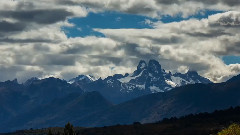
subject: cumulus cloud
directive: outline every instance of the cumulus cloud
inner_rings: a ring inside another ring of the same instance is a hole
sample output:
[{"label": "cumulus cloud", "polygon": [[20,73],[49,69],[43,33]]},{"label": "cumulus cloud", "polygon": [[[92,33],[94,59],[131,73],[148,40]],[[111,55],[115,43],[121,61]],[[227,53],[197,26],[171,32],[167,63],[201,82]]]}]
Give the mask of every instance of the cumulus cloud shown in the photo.
[{"label": "cumulus cloud", "polygon": [[106,0],[102,1],[96,0],[67,0],[69,1],[63,0],[54,0],[55,2],[59,4],[76,5],[83,5],[88,7],[96,11],[110,10],[134,14],[146,15],[152,17],[161,17],[161,15],[170,15],[175,16],[173,15],[181,14],[185,17],[192,15],[200,11],[208,9],[211,10],[220,10],[227,11],[232,10],[239,11],[240,7],[239,1],[237,0],[201,0],[203,1],[195,0],[140,0],[142,1],[136,0]]},{"label": "cumulus cloud", "polygon": [[231,12],[227,12],[222,14],[218,14],[209,18],[209,21],[211,25],[219,26],[238,27],[240,26],[240,16],[239,12],[233,11]]},{"label": "cumulus cloud", "polygon": [[[46,34],[50,33],[55,30],[60,31],[61,27],[64,26],[70,27],[72,25],[67,22],[67,19],[74,17],[83,17],[87,15],[88,11],[83,7],[77,6],[70,6],[72,7],[61,5],[57,5],[52,2],[42,1],[42,0],[35,2],[28,0],[20,1],[0,1],[0,36],[1,34],[0,42],[49,42],[49,39],[39,39],[47,36],[48,35],[42,36],[43,32]],[[40,35],[39,38],[31,38],[36,35]],[[29,38],[23,39],[24,34]],[[27,32],[31,35],[26,35]],[[18,37],[17,39],[11,37]],[[58,33],[60,32],[52,32],[54,33]],[[52,35],[48,37],[53,37]]]},{"label": "cumulus cloud", "polygon": [[55,23],[59,21],[65,20],[66,18],[67,17],[72,15],[74,14],[65,10],[67,9],[54,9],[50,10],[44,9],[46,10],[41,9],[43,10],[32,10],[14,11],[1,11],[0,14],[1,17],[10,17],[15,19],[24,23],[25,22],[29,23],[32,22],[42,24],[50,24]]},{"label": "cumulus cloud", "polygon": [[[168,70],[185,72],[189,69],[199,71],[201,75],[207,77],[216,82],[220,82],[239,72],[240,68],[239,64],[225,65],[219,57],[227,55],[240,55],[239,15],[239,3],[233,0],[229,1],[221,0],[208,1],[184,0],[140,0],[108,0],[104,1],[94,0],[53,0],[49,1],[43,0],[33,1],[31,0],[19,1],[0,1],[0,74],[1,72],[0,81],[17,78],[22,82],[33,76],[42,78],[52,76],[67,79],[77,76],[79,74],[91,74],[100,77],[105,77],[117,73],[125,73],[133,71],[140,60],[157,59]],[[155,23],[146,21],[154,29],[94,29],[107,37],[98,37],[92,36],[84,37],[68,38],[62,29],[63,26],[68,27],[74,27],[74,25],[68,22],[68,18],[87,16],[88,12],[102,12],[108,10],[142,15],[159,18],[163,15],[171,15],[182,14],[186,16],[193,14],[203,9],[228,10],[235,10],[235,12],[228,12],[211,16],[207,19],[198,20],[194,19],[184,21],[165,24],[159,22]]]},{"label": "cumulus cloud", "polygon": [[[122,42],[130,45],[134,43],[139,44],[133,48],[137,51],[130,51],[134,54],[138,56],[143,53],[148,54],[152,56],[154,54],[160,58],[170,60],[166,63],[162,62],[163,66],[170,68],[168,62],[172,62],[176,65],[172,68],[178,69],[176,66],[186,67],[192,70],[197,70],[203,75],[215,82],[219,82],[223,81],[230,76],[237,74],[238,69],[239,65],[232,66],[234,65],[227,65],[221,60],[221,56],[230,55],[240,55],[239,45],[240,41],[240,36],[238,32],[240,29],[237,24],[238,18],[240,12],[233,12],[229,12],[223,13],[210,16],[208,19],[204,19],[200,20],[192,19],[185,21],[169,23],[165,24],[158,22],[154,24],[155,29],[95,29],[95,30],[104,34],[108,37],[118,42]],[[230,19],[224,19],[224,21],[220,18],[232,18]],[[226,27],[226,25],[230,25],[232,27]]]},{"label": "cumulus cloud", "polygon": [[0,24],[0,32],[11,32],[20,31],[25,30],[23,29],[27,26],[26,25],[19,23],[14,23],[5,21],[1,21]]}]

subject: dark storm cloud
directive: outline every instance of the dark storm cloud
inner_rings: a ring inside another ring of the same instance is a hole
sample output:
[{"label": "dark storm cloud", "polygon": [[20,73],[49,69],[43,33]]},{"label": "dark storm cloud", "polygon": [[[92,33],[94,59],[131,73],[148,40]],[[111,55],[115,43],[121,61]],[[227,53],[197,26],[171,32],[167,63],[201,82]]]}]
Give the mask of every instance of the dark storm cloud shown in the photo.
[{"label": "dark storm cloud", "polygon": [[34,66],[49,65],[66,66],[71,66],[75,65],[75,64],[77,57],[78,56],[69,55],[51,54],[40,54],[32,55],[34,54],[30,54],[28,55],[15,55],[14,58],[15,64],[20,65],[27,65]]},{"label": "dark storm cloud", "polygon": [[[145,58],[151,59],[155,59],[160,55],[156,53],[157,54],[151,53],[152,54],[147,53],[143,53],[137,49],[142,48],[139,45],[130,43],[126,43],[128,44],[125,44],[114,49],[119,50],[124,50],[125,56],[128,56],[129,58],[131,57],[135,57],[141,59],[147,59]],[[151,49],[150,47],[149,49]],[[157,48],[156,50],[158,50]],[[152,49],[151,51],[153,51]]]},{"label": "dark storm cloud", "polygon": [[38,44],[34,44],[33,47],[34,51],[37,51],[42,52],[40,51],[45,52],[49,52],[50,51],[50,47],[49,46],[45,46],[40,43]]},{"label": "dark storm cloud", "polygon": [[184,0],[187,2],[199,2],[205,4],[206,4],[210,5],[208,4],[213,5],[219,3],[223,2],[221,1],[223,0],[200,0],[202,1],[196,0]]},{"label": "dark storm cloud", "polygon": [[236,18],[231,15],[229,16],[223,16],[220,18],[219,19],[219,20],[214,23],[215,25],[228,26],[240,26],[240,13],[237,17],[236,15]]},{"label": "dark storm cloud", "polygon": [[161,16],[168,15],[172,16],[179,15],[179,14],[185,17],[187,17],[206,10],[226,11],[231,10],[239,10],[239,6],[240,4],[239,0],[185,0],[140,0],[142,1],[136,0],[107,0],[103,1],[93,0],[55,0],[55,4],[62,5],[75,6],[79,6],[88,7],[86,8],[96,12],[101,11],[116,11],[125,13],[142,15],[151,17],[156,18],[160,18]]},{"label": "dark storm cloud", "polygon": [[220,3],[226,4],[230,6],[233,6],[240,5],[240,4],[239,0],[200,0],[202,1],[196,0],[188,0],[186,1],[191,1],[200,2],[205,4],[209,4],[214,5]]},{"label": "dark storm cloud", "polygon": [[53,41],[52,40],[38,39],[16,39],[4,38],[0,38],[0,42],[11,43],[53,43]]},{"label": "dark storm cloud", "polygon": [[167,45],[171,44],[175,44],[182,43],[182,39],[181,38],[177,36],[172,36],[170,35],[166,37],[159,37],[145,36],[141,36],[141,38],[145,38],[151,40],[153,44],[158,44],[160,45],[169,44]]},{"label": "dark storm cloud", "polygon": [[105,55],[91,55],[90,58],[91,59],[95,61],[91,61],[90,59],[89,64],[92,66],[102,66],[112,64],[118,65],[119,67],[119,64],[122,60],[123,62],[123,59],[118,57],[113,57]]},{"label": "dark storm cloud", "polygon": [[236,42],[235,42],[233,46],[228,46],[227,49],[228,52],[232,52],[232,54],[240,55],[240,41]]},{"label": "dark storm cloud", "polygon": [[[78,1],[66,0],[57,0],[56,3],[62,5],[69,5],[74,6],[72,5],[76,6],[74,5],[79,5],[87,7],[96,8],[105,8],[102,6],[103,5],[101,4],[105,2],[100,3],[93,2],[89,1],[80,1],[76,2]],[[121,7],[120,5],[116,3],[116,6]]]},{"label": "dark storm cloud", "polygon": [[16,4],[16,9],[17,11],[26,9],[31,10],[35,9],[36,8],[36,4],[35,6],[34,1],[30,2],[22,1],[18,1],[17,6]]},{"label": "dark storm cloud", "polygon": [[212,38],[224,35],[229,35],[230,36],[233,34],[225,32],[225,30],[219,29],[215,30],[210,30],[207,32],[188,32],[184,33],[186,34],[193,37],[201,37],[208,38]]},{"label": "dark storm cloud", "polygon": [[177,4],[187,2],[197,2],[205,4],[209,5],[207,4],[214,5],[220,3],[226,4],[230,6],[240,5],[240,4],[239,0],[200,0],[202,1],[198,0],[156,0],[156,3],[160,4],[164,4],[168,5],[173,4]]},{"label": "dark storm cloud", "polygon": [[156,2],[156,3],[160,4],[164,4],[168,5],[176,3],[177,4],[179,4],[180,1],[178,0],[155,0]]},{"label": "dark storm cloud", "polygon": [[91,52],[89,51],[93,50],[91,46],[75,45],[77,46],[74,46],[70,48],[70,47],[62,52],[64,54],[85,54],[87,52]]},{"label": "dark storm cloud", "polygon": [[21,8],[26,8],[26,4],[22,6],[20,5],[22,4],[18,4],[17,9],[20,9],[18,10],[0,10],[0,18],[6,18],[5,20],[1,21],[0,22],[0,42],[5,43],[41,43],[39,42],[46,43],[53,43],[58,41],[56,40],[52,41],[54,40],[47,39],[43,36],[44,37],[33,38],[35,39],[28,38],[24,39],[20,38],[10,38],[9,36],[23,32],[33,30],[35,30],[44,26],[52,24],[59,22],[64,21],[69,17],[73,15],[73,13],[69,12],[65,9],[43,9],[39,10],[29,8],[28,10],[23,9]]},{"label": "dark storm cloud", "polygon": [[55,54],[49,55],[43,55],[45,54],[42,55],[38,57],[37,56],[37,60],[36,63],[33,64],[46,65],[57,65],[70,66],[75,65],[76,60],[77,56],[69,55],[61,55],[57,54],[53,55]]},{"label": "dark storm cloud", "polygon": [[56,3],[63,5],[77,5],[79,3],[69,0],[65,1],[67,0],[58,0]]},{"label": "dark storm cloud", "polygon": [[230,6],[240,5],[240,4],[239,0],[221,0],[222,2]]},{"label": "dark storm cloud", "polygon": [[238,55],[236,56],[240,55],[240,41],[235,42],[233,41],[228,40],[230,39],[225,39],[220,42],[225,45],[226,44],[230,44],[231,42],[231,45],[225,46],[223,51],[216,52],[217,54],[222,56],[233,55]]},{"label": "dark storm cloud", "polygon": [[141,3],[139,4],[134,5],[127,9],[126,10],[127,13],[134,14],[146,14],[151,13],[155,11],[156,10],[151,7],[146,6],[145,3]]},{"label": "dark storm cloud", "polygon": [[5,21],[0,21],[0,33],[3,32],[12,32],[21,31],[25,29],[26,27],[26,25],[22,23],[13,23]]},{"label": "dark storm cloud", "polygon": [[11,11],[0,11],[0,16],[5,17],[10,17],[19,21],[27,23],[32,22],[40,24],[52,24],[57,22],[66,20],[66,18],[74,14],[71,14],[73,13],[67,11],[64,9],[53,9],[49,10],[29,10]]}]

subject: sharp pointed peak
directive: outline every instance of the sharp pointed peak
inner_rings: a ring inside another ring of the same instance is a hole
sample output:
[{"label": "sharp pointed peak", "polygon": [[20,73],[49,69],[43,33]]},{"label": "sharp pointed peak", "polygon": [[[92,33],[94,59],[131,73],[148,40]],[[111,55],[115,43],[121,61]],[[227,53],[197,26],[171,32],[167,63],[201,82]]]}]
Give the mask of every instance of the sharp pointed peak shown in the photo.
[{"label": "sharp pointed peak", "polygon": [[140,61],[137,67],[138,71],[139,69],[143,69],[147,68],[147,64],[144,60],[140,60]]},{"label": "sharp pointed peak", "polygon": [[158,61],[154,59],[150,59],[148,63],[148,66],[153,65],[160,65],[161,66],[159,62]]},{"label": "sharp pointed peak", "polygon": [[160,63],[156,60],[154,59],[150,59],[148,63],[148,66],[153,66],[154,65],[161,68],[161,67]]},{"label": "sharp pointed peak", "polygon": [[188,70],[187,74],[195,75],[199,75],[197,71],[193,70]]}]

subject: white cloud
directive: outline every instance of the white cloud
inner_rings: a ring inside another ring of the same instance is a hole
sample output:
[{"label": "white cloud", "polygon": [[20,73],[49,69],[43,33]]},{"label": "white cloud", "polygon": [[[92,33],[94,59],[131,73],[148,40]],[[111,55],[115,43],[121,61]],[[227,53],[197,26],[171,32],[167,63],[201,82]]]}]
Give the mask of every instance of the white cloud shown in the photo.
[{"label": "white cloud", "polygon": [[[224,0],[218,1],[205,1],[201,2],[192,0],[185,1],[147,0],[113,0],[109,1],[89,0],[71,0],[67,1],[63,0],[40,0],[36,1],[28,0],[20,1],[0,1],[0,25],[5,26],[15,26],[13,27],[1,27],[0,32],[0,74],[1,72],[0,81],[10,79],[19,78],[21,82],[33,76],[42,77],[54,76],[65,79],[69,79],[80,74],[91,74],[100,77],[105,77],[112,74],[130,72],[134,70],[139,60],[144,59],[157,58],[166,70],[178,70],[184,72],[188,69],[196,70],[213,81],[220,82],[239,72],[239,64],[229,65],[224,64],[220,57],[226,55],[240,55],[239,14],[239,4],[231,5],[232,3]],[[91,36],[87,37],[68,38],[61,28],[62,26],[75,27],[66,20],[75,17],[84,17],[90,12],[101,12],[107,10],[111,10],[134,14],[138,14],[153,17],[160,17],[165,14],[174,15],[182,13],[185,17],[203,9],[232,10],[237,10],[234,12],[228,12],[211,16],[207,19],[199,20],[193,19],[185,21],[166,24],[159,22],[154,24],[146,20],[146,23],[153,25],[155,29],[94,29],[108,36],[103,38]],[[113,71],[111,67],[115,67]]]},{"label": "white cloud", "polygon": [[140,0],[142,1],[136,0],[105,0],[101,1],[97,0],[67,0],[69,1],[61,0],[54,0],[56,3],[72,5],[83,5],[88,7],[94,11],[99,11],[110,10],[128,13],[135,14],[146,15],[152,17],[161,17],[161,15],[172,15],[172,16],[176,15],[180,13],[181,14],[185,17],[192,15],[200,11],[208,9],[211,10],[220,10],[227,11],[232,10],[239,11],[240,7],[239,1],[237,0],[204,0],[200,1],[196,0]]},{"label": "white cloud", "polygon": [[[192,70],[196,70],[213,81],[218,82],[224,81],[227,78],[238,73],[237,70],[232,70],[239,66],[236,64],[233,69],[233,65],[226,65],[220,58],[221,56],[228,55],[239,55],[240,53],[239,45],[240,41],[240,36],[238,32],[240,28],[237,24],[238,24],[238,17],[240,14],[240,12],[227,12],[225,13],[213,15],[206,19],[199,20],[193,19],[185,21],[164,24],[160,22],[154,24],[155,29],[98,29],[95,30],[104,34],[108,37],[118,42],[122,42],[128,44],[138,44],[136,49],[139,53],[138,55],[145,53],[159,55],[159,57],[165,59],[169,60],[169,62],[176,63],[176,65],[181,65],[185,67],[188,67]],[[231,18],[229,19],[224,19],[224,23],[221,18]],[[226,25],[231,25],[227,27]]]}]

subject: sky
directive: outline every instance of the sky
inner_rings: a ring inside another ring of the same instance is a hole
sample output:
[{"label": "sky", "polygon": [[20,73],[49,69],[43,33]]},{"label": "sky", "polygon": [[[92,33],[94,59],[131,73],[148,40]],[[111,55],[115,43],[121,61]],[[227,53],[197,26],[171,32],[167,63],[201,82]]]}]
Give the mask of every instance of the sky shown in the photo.
[{"label": "sky", "polygon": [[200,1],[196,0],[50,0],[40,0],[36,1],[28,0],[0,0],[0,81],[11,80],[17,78],[19,82],[23,82],[32,77],[44,78],[52,76],[67,80],[82,74],[105,78],[116,73],[120,74],[129,73],[135,70],[137,65],[140,60],[157,59],[166,71],[185,73],[189,70],[195,70],[201,75],[209,79],[214,82],[223,82],[235,75],[240,74],[240,4],[239,0],[204,0]]}]

